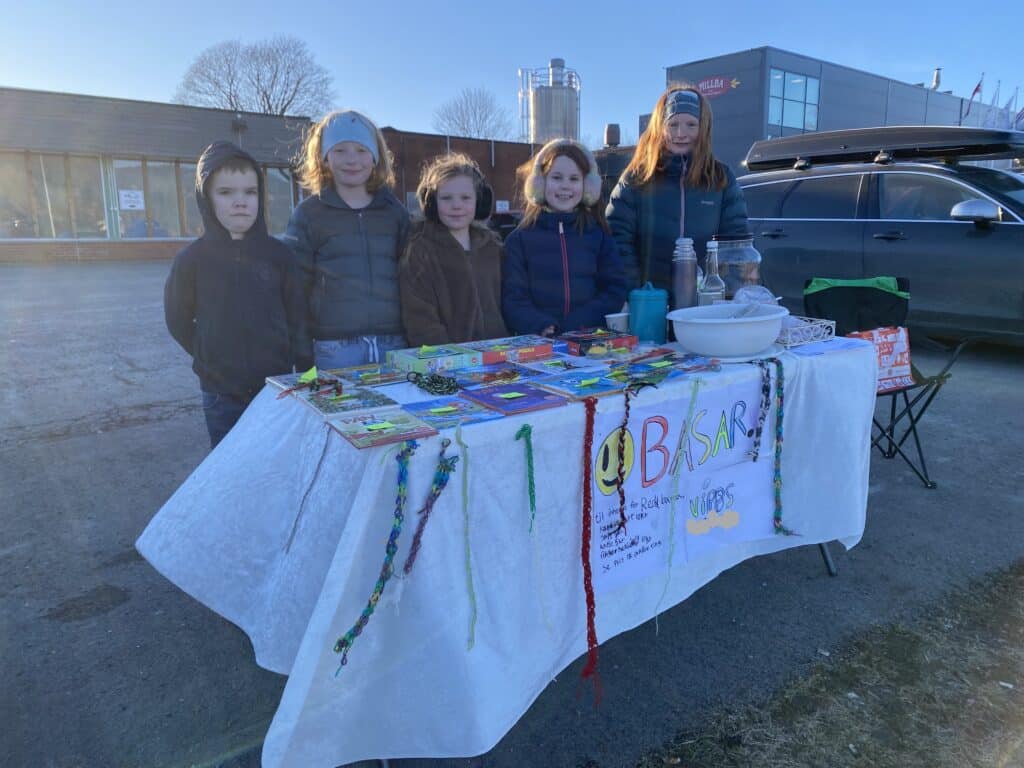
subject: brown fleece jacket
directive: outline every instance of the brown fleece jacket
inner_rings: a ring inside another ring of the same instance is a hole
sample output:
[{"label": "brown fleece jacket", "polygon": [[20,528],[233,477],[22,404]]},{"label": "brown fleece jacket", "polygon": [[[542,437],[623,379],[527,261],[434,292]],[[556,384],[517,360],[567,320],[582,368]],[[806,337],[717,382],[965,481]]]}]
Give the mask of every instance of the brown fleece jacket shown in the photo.
[{"label": "brown fleece jacket", "polygon": [[501,279],[502,247],[496,235],[485,227],[473,226],[470,230],[471,251],[466,251],[443,224],[427,221],[413,223],[412,231],[399,268],[402,322],[409,345],[455,343],[508,336],[501,312]]}]

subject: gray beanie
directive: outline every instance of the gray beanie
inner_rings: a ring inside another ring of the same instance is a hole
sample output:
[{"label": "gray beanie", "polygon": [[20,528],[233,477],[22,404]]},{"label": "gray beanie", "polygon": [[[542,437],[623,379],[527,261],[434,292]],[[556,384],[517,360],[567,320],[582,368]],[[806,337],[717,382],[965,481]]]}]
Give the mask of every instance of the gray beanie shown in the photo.
[{"label": "gray beanie", "polygon": [[362,145],[368,149],[372,155],[375,165],[379,160],[375,128],[364,116],[353,110],[343,110],[330,114],[321,134],[321,155],[324,160],[328,153],[336,144],[346,141],[351,141]]}]

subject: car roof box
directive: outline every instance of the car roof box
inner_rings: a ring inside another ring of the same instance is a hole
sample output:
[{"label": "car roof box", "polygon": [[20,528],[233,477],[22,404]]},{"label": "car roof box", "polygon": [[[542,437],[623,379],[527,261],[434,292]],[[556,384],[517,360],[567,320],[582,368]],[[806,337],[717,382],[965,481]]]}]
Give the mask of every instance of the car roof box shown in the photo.
[{"label": "car roof box", "polygon": [[1024,132],[949,126],[887,126],[882,127],[816,132],[787,137],[757,141],[751,147],[744,162],[747,170],[756,171],[794,168],[803,169],[813,165],[852,162],[890,162],[900,160],[936,160],[955,161],[961,159],[981,160],[1024,156]]}]

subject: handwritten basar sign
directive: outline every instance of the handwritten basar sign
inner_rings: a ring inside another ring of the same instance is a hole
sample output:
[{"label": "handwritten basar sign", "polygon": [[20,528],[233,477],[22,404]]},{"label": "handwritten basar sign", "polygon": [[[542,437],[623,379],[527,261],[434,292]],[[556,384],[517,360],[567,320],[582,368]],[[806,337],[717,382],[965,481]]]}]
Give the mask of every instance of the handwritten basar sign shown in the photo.
[{"label": "handwritten basar sign", "polygon": [[850,333],[849,336],[866,339],[875,345],[878,362],[878,377],[877,392],[881,394],[914,385],[914,381],[912,376],[909,340],[907,329],[903,327],[887,327],[867,331]]},{"label": "handwritten basar sign", "polygon": [[625,493],[625,527],[621,527],[618,496],[621,411],[597,414],[592,462],[593,531],[590,552],[595,592],[602,593],[645,578],[665,578],[670,559],[674,568],[713,554],[717,548],[773,536],[772,477],[772,418],[764,425],[760,461],[753,463],[751,457],[760,399],[760,381],[753,377],[723,386],[701,388],[691,411],[688,397],[644,406],[641,399],[634,403],[623,444],[622,482]]}]

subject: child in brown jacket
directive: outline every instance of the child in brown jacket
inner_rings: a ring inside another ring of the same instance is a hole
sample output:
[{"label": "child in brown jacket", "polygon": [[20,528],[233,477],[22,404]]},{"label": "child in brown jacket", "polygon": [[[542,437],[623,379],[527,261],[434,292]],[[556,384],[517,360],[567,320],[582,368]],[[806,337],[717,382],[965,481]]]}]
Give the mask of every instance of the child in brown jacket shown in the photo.
[{"label": "child in brown jacket", "polygon": [[416,192],[424,215],[424,220],[415,222],[399,268],[402,322],[407,340],[411,345],[455,343],[508,336],[501,314],[501,276],[502,246],[496,235],[480,222],[490,215],[492,194],[475,162],[467,155],[457,153],[436,158],[424,169]]}]

